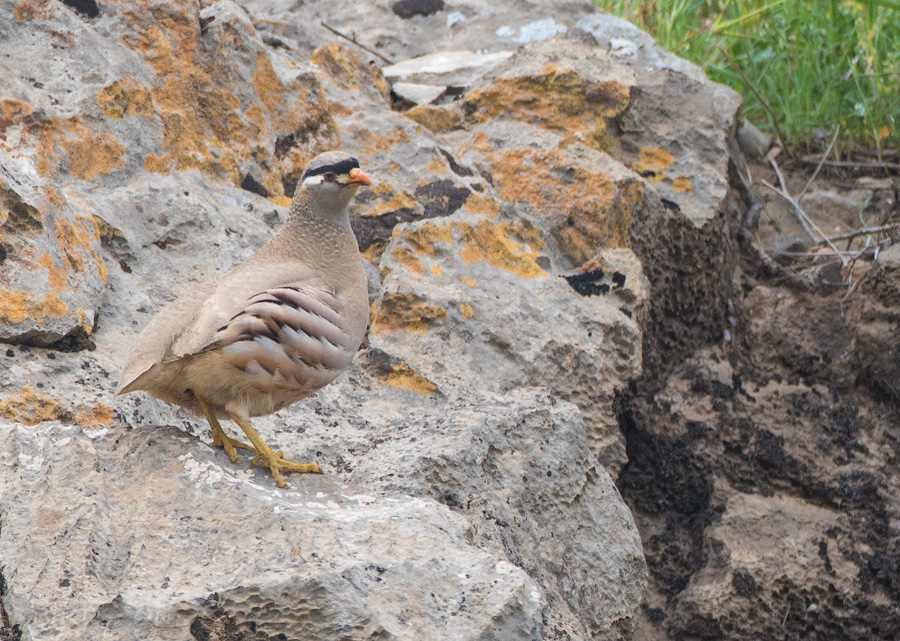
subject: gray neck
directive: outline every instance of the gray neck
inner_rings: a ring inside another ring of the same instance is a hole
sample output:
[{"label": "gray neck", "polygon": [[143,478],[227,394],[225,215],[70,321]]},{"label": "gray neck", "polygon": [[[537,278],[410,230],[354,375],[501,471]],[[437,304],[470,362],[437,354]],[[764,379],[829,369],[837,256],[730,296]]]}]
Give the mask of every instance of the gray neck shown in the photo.
[{"label": "gray neck", "polygon": [[289,211],[287,220],[271,239],[257,253],[262,258],[271,258],[303,262],[310,265],[316,265],[317,270],[325,283],[331,286],[345,279],[348,265],[353,265],[360,262],[358,245],[349,223],[349,216],[344,208],[333,220],[312,214],[306,189],[296,194]]}]

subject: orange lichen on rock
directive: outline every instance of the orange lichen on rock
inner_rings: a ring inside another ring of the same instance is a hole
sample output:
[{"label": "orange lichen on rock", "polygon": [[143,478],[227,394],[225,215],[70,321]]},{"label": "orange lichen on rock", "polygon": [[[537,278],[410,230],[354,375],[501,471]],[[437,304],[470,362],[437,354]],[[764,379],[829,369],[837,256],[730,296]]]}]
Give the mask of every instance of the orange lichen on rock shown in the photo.
[{"label": "orange lichen on rock", "polygon": [[56,189],[56,187],[52,185],[48,185],[45,189],[46,202],[56,209],[56,212],[61,212],[68,202],[64,194]]},{"label": "orange lichen on rock", "polygon": [[[435,243],[441,242],[448,245],[452,244],[452,223],[439,224],[425,222],[413,227],[407,228],[400,232],[400,238],[408,245],[395,248],[391,253],[392,260],[405,267],[414,274],[422,274],[425,267],[419,257],[427,255],[432,258],[435,256]],[[439,276],[441,272],[440,265],[436,264],[430,267],[432,274]]]},{"label": "orange lichen on rock", "polygon": [[559,239],[564,250],[576,261],[585,259],[593,255],[600,246],[616,248],[627,247],[629,235],[634,213],[645,199],[645,192],[642,184],[638,180],[626,179],[616,183],[609,204],[602,209],[586,203],[580,203],[570,210],[572,225],[566,224],[563,220],[554,226],[554,233]]},{"label": "orange lichen on rock", "polygon": [[76,412],[74,417],[75,423],[79,425],[82,429],[92,429],[114,425],[116,424],[113,409],[107,405],[97,401],[90,409]]},{"label": "orange lichen on rock", "polygon": [[[561,241],[562,249],[576,262],[582,262],[592,256],[599,247],[627,247],[634,210],[644,200],[644,190],[639,180],[626,178],[614,182],[603,172],[590,170],[581,165],[568,162],[564,152],[558,149],[542,150],[513,149],[498,153],[487,152],[496,185],[503,200],[522,205],[529,205],[534,214],[549,217],[551,232]],[[567,176],[567,180],[559,180],[562,175]]]},{"label": "orange lichen on rock", "polygon": [[546,276],[545,270],[538,265],[536,253],[544,249],[545,245],[537,230],[521,223],[502,222],[496,225],[487,219],[481,219],[474,225],[464,222],[456,222],[455,227],[465,244],[461,252],[461,259],[467,263],[484,262],[525,279]]},{"label": "orange lichen on rock", "polygon": [[164,174],[171,170],[168,155],[161,156],[153,152],[149,152],[144,156],[143,163],[144,170],[148,172]]},{"label": "orange lichen on rock", "polygon": [[472,308],[470,304],[466,302],[462,302],[460,305],[460,313],[463,318],[469,319],[473,318],[474,314]]},{"label": "orange lichen on rock", "polygon": [[399,128],[392,133],[379,136],[366,129],[358,128],[352,129],[366,146],[359,156],[367,158],[371,158],[379,154],[390,150],[398,144],[410,141],[409,135],[403,129]]},{"label": "orange lichen on rock", "polygon": [[447,107],[441,107],[421,105],[407,111],[405,115],[432,133],[439,133],[452,131],[462,126],[464,120],[462,114],[455,106]]},{"label": "orange lichen on rock", "polygon": [[76,309],[76,319],[79,325],[86,335],[90,336],[93,332],[93,326],[88,317],[87,313],[84,308],[80,307]]},{"label": "orange lichen on rock", "polygon": [[305,165],[322,148],[336,148],[340,146],[340,134],[329,108],[324,91],[315,76],[310,73],[301,74],[285,84],[276,72],[268,55],[261,51],[256,57],[256,68],[252,80],[255,91],[264,109],[255,104],[249,106],[244,113],[252,125],[249,135],[257,139],[272,138],[278,140],[275,150],[279,163],[280,172],[264,172],[263,183],[270,192],[278,197],[283,191],[282,177],[299,178]]},{"label": "orange lichen on rock", "polygon": [[386,248],[386,244],[382,242],[373,242],[367,249],[361,252],[363,259],[367,262],[373,265],[377,265],[383,253]]},{"label": "orange lichen on rock", "polygon": [[661,148],[649,147],[644,147],[639,150],[638,158],[632,165],[631,169],[646,179],[652,184],[658,184],[665,176],[665,169],[674,164],[675,160],[671,153]]},{"label": "orange lichen on rock", "polygon": [[[262,51],[256,53],[256,68],[250,83],[256,92],[256,99],[247,101],[243,108],[235,88],[246,83],[232,59],[233,52],[247,49],[244,24],[235,21],[201,46],[201,27],[192,10],[180,11],[159,8],[127,14],[133,27],[122,36],[123,43],[141,55],[156,72],[158,80],[149,90],[149,100],[140,85],[123,80],[104,88],[98,98],[104,112],[113,117],[132,108],[143,115],[148,108],[162,129],[161,149],[144,155],[144,169],[156,172],[200,170],[228,178],[237,185],[243,177],[241,166],[248,158],[271,155],[271,141],[306,128],[315,142],[320,137],[317,133],[330,124],[323,92],[313,90],[314,76],[310,74],[285,85],[276,74],[268,56]],[[276,196],[280,196],[282,188],[277,168],[268,168],[260,159],[264,185]],[[282,161],[292,150],[289,146],[281,152]],[[287,172],[295,164],[291,157],[287,162]],[[312,112],[314,123],[307,123]],[[216,55],[209,55],[211,46]]]},{"label": "orange lichen on rock", "polygon": [[678,177],[673,181],[672,186],[673,190],[678,192],[693,193],[693,188],[692,183],[690,179],[686,177]]},{"label": "orange lichen on rock", "polygon": [[424,334],[432,327],[444,323],[447,318],[447,311],[440,306],[427,304],[422,298],[413,294],[394,293],[385,295],[373,309],[370,333],[377,336],[404,331],[405,333]]},{"label": "orange lichen on rock", "polygon": [[36,265],[47,270],[48,285],[54,290],[58,292],[66,291],[68,287],[63,271],[54,263],[52,256],[48,253],[43,253],[37,258]]},{"label": "orange lichen on rock", "polygon": [[69,173],[84,181],[108,174],[125,166],[125,161],[122,156],[128,151],[108,132],[95,132],[85,126],[80,116],[74,116],[67,119],[52,118],[41,120],[29,127],[29,132],[37,137],[37,171],[45,177],[52,177],[67,164]]},{"label": "orange lichen on rock", "polygon": [[[252,83],[258,97],[267,110],[276,130],[282,131],[286,129],[285,98],[286,91],[284,85],[276,73],[269,57],[263,52],[258,52],[256,56],[256,69],[252,78]],[[251,120],[257,120],[261,125],[264,121],[255,117]]]},{"label": "orange lichen on rock", "polygon": [[382,197],[395,192],[394,186],[389,183],[385,181],[381,181],[374,185],[371,189],[371,193],[378,197]]},{"label": "orange lichen on rock", "polygon": [[128,150],[111,135],[105,132],[99,132],[64,144],[69,156],[69,171],[78,178],[86,181],[112,172],[125,166],[125,161],[122,157]]},{"label": "orange lichen on rock", "polygon": [[0,322],[7,324],[17,324],[27,320],[32,320],[39,323],[43,322],[48,318],[58,318],[64,316],[68,311],[68,305],[53,293],[47,293],[42,299],[38,299],[35,295],[30,292],[21,290],[0,290]]},{"label": "orange lichen on rock", "polygon": [[[302,74],[285,85],[278,76],[268,55],[260,51],[256,57],[256,68],[252,81],[259,100],[264,105],[272,127],[276,135],[286,135],[300,131],[311,138],[333,140],[337,134],[337,127],[329,113],[326,97],[312,74]],[[244,113],[265,133],[264,121],[257,115],[256,105],[251,105]]]},{"label": "orange lichen on rock", "polygon": [[404,361],[395,365],[385,379],[381,379],[387,384],[398,389],[402,389],[422,395],[431,395],[437,390],[437,386],[407,365]]},{"label": "orange lichen on rock", "polygon": [[99,238],[106,243],[117,239],[124,239],[124,235],[122,231],[109,223],[96,214],[91,216],[94,224],[95,224]]},{"label": "orange lichen on rock", "polygon": [[46,19],[51,17],[59,7],[58,3],[48,0],[22,0],[13,7],[13,15],[17,21],[24,22],[39,19]]},{"label": "orange lichen on rock", "polygon": [[26,116],[32,114],[32,108],[30,104],[23,100],[3,98],[5,99],[0,99],[0,109],[4,113],[11,116]]},{"label": "orange lichen on rock", "polygon": [[352,117],[356,112],[351,107],[334,101],[328,101],[327,104],[328,111],[333,115],[337,117]]},{"label": "orange lichen on rock", "polygon": [[425,222],[413,227],[405,229],[401,232],[401,238],[411,246],[418,254],[434,257],[435,253],[435,243],[441,242],[447,244],[452,244],[452,227],[451,223],[439,224],[429,222]]},{"label": "orange lichen on rock", "polygon": [[33,426],[45,421],[59,420],[61,415],[59,402],[47,396],[35,392],[29,385],[25,385],[15,393],[0,400],[0,417],[27,425]]},{"label": "orange lichen on rock", "polygon": [[91,238],[85,238],[83,231],[78,229],[63,217],[58,217],[54,222],[53,230],[57,245],[61,253],[65,257],[68,269],[77,272],[83,272],[85,267],[83,257],[81,252],[76,250],[80,248],[89,247],[88,243]]},{"label": "orange lichen on rock", "polygon": [[405,192],[399,191],[395,192],[389,191],[393,195],[387,200],[380,199],[376,202],[374,212],[376,216],[388,212],[394,212],[398,210],[405,209],[413,210],[415,206],[415,201],[410,195]]},{"label": "orange lichen on rock", "polygon": [[157,168],[162,165],[182,171],[198,168],[220,174],[223,169],[233,181],[241,179],[233,169],[230,173],[224,166],[229,146],[246,146],[243,124],[239,116],[240,101],[232,93],[227,73],[211,74],[220,69],[196,64],[193,57],[199,34],[199,24],[193,25],[179,23],[169,16],[159,19],[168,28],[164,29],[158,24],[149,24],[136,36],[123,36],[123,43],[142,54],[154,69],[162,82],[150,90],[155,112],[161,121],[163,138],[161,145],[164,152],[152,165]]},{"label": "orange lichen on rock", "polygon": [[438,158],[434,158],[428,163],[427,170],[428,174],[437,175],[447,172],[448,166],[446,162]]},{"label": "orange lichen on rock", "polygon": [[248,135],[251,137],[258,137],[267,131],[268,124],[267,121],[266,111],[259,103],[253,103],[243,112],[248,121]]},{"label": "orange lichen on rock", "polygon": [[478,215],[488,215],[493,219],[499,214],[500,208],[500,203],[490,196],[472,192],[463,205],[464,210],[469,214]]},{"label": "orange lichen on rock", "polygon": [[392,250],[391,254],[391,258],[395,263],[404,267],[413,274],[420,274],[424,271],[424,267],[422,263],[410,249],[406,247],[397,247]]},{"label": "orange lichen on rock", "polygon": [[131,116],[135,115],[147,118],[152,118],[154,109],[150,89],[141,84],[131,77],[125,77],[120,80],[115,81],[99,90],[96,95],[96,99],[101,112],[106,116],[113,119],[119,119],[127,115]]},{"label": "orange lichen on rock", "polygon": [[571,69],[560,70],[555,64],[545,66],[538,75],[507,78],[497,78],[491,86],[472,90],[465,96],[462,108],[470,121],[480,122],[499,117],[512,117],[559,133],[564,137],[559,146],[564,147],[574,142],[579,142],[596,149],[611,152],[617,149],[618,139],[608,133],[608,122],[625,114],[631,99],[630,88],[615,80],[592,82]]},{"label": "orange lichen on rock", "polygon": [[53,225],[54,235],[61,255],[64,259],[63,266],[65,270],[81,273],[86,270],[85,257],[91,260],[101,281],[105,283],[108,273],[108,268],[99,253],[95,248],[100,243],[100,228],[94,217],[76,215],[74,225],[62,217],[57,217]]},{"label": "orange lichen on rock", "polygon": [[368,86],[374,86],[388,101],[390,89],[382,74],[366,62],[366,60],[350,48],[338,43],[331,42],[313,51],[311,61],[322,69],[333,82],[340,88],[350,90],[358,90],[361,84]]}]

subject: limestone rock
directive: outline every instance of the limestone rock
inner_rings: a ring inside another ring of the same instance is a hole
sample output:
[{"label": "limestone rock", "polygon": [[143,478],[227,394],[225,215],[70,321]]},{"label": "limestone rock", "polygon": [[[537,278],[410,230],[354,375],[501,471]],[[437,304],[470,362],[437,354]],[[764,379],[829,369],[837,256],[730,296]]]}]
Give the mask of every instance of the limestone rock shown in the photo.
[{"label": "limestone rock", "polygon": [[[843,520],[836,512],[787,496],[777,495],[766,497],[750,494],[737,494],[728,501],[722,520],[711,527],[708,533],[713,557],[704,569],[694,575],[679,599],[683,605],[673,617],[672,625],[713,634],[725,634],[726,625],[732,638],[752,638],[765,629],[767,634],[777,634],[772,624],[749,620],[744,613],[748,606],[770,611],[769,621],[780,616],[785,627],[815,629],[827,626],[822,617],[832,608],[843,609],[831,594],[835,585],[852,585],[858,573],[858,567],[839,553],[841,544],[824,534]],[[807,586],[802,596],[793,590],[783,597],[777,594],[777,585]],[[754,532],[756,536],[748,537],[747,532]]]},{"label": "limestone rock", "polygon": [[[611,404],[623,381],[635,378],[640,372],[639,325],[649,290],[635,257],[626,250],[608,250],[597,254],[594,262],[580,274],[553,273],[545,242],[537,229],[520,220],[466,212],[442,219],[397,227],[380,264],[384,286],[374,305],[369,338],[371,347],[389,355],[395,367],[407,368],[433,390],[451,395],[458,387],[509,391],[521,386],[546,384],[557,396],[577,403],[584,412],[592,448],[613,468],[623,461]],[[488,379],[479,374],[490,371]]]},{"label": "limestone rock", "polygon": [[51,184],[36,177],[8,169],[12,159],[0,149],[0,251],[2,255],[0,277],[0,341],[45,347],[52,345],[60,349],[74,350],[94,347],[91,339],[108,271],[101,253],[100,221],[91,215],[91,210],[74,206]]},{"label": "limestone rock", "polygon": [[513,51],[500,51],[489,53],[480,53],[456,50],[439,52],[402,61],[381,69],[386,78],[395,80],[400,79],[409,82],[440,84],[451,86],[468,87],[512,55]]},{"label": "limestone rock", "polygon": [[[637,324],[647,329],[641,357],[645,369],[656,373],[701,342],[719,336],[726,321],[730,279],[735,263],[732,243],[720,241],[733,235],[741,194],[729,181],[729,132],[733,129],[740,102],[736,95],[699,77],[628,65],[595,45],[563,38],[528,44],[497,69],[484,75],[459,101],[445,105],[416,107],[406,114],[432,132],[463,170],[485,177],[489,185],[467,199],[464,211],[492,215],[508,211],[531,229],[533,259],[545,261],[536,273],[567,274],[591,272],[604,248],[615,248],[637,257],[655,293],[647,305],[635,303]],[[586,413],[589,433],[603,464],[614,470],[624,461],[624,447],[611,411],[611,399],[620,388],[589,384],[595,395],[570,395]],[[621,381],[641,375],[640,370],[614,366],[622,374],[609,380]],[[691,123],[701,112],[708,129],[678,126],[679,118]],[[683,251],[702,259],[685,261]],[[509,359],[512,369],[520,366],[515,359]],[[407,249],[389,250],[401,256]],[[687,141],[703,139],[701,146]]]},{"label": "limestone rock", "polygon": [[[702,69],[684,59],[667,52],[655,42],[651,36],[626,20],[610,15],[597,12],[591,12],[576,21],[573,26],[591,34],[595,39],[598,45],[623,62],[630,63],[638,72],[642,69],[651,73],[655,70],[670,70],[700,84],[709,84]],[[733,93],[728,102],[733,102],[735,98]]]},{"label": "limestone rock", "polygon": [[[12,63],[0,81],[0,161],[5,262],[0,276],[41,301],[64,282],[67,307],[53,338],[91,327],[92,353],[14,344],[0,358],[0,492],[3,625],[19,626],[24,638],[104,639],[321,637],[325,638],[618,640],[629,638],[646,576],[639,536],[613,482],[627,459],[613,403],[644,372],[672,366],[690,349],[721,332],[734,263],[730,248],[739,193],[727,182],[737,98],[619,21],[599,15],[591,2],[520,2],[512,13],[484,0],[468,0],[403,19],[386,3],[306,2],[299,8],[267,0],[99,4],[93,18],[65,4],[25,0],[0,13],[0,56]],[[266,473],[237,468],[208,444],[208,428],[194,417],[141,395],[110,396],[134,336],[162,306],[197,280],[233,266],[265,241],[280,223],[307,158],[332,146],[354,153],[376,183],[352,204],[352,221],[369,266],[373,319],[369,340],[350,373],[309,401],[255,422],[262,435],[295,460],[318,460],[327,475],[292,479],[290,491],[276,491]],[[449,95],[404,113],[393,111],[390,81],[422,79],[420,74],[391,75],[389,62],[452,57],[463,50],[492,63],[438,75]],[[59,220],[85,227],[83,242],[48,245]],[[86,266],[54,277],[65,261]]]},{"label": "limestone rock", "polygon": [[432,103],[443,95],[447,89],[445,86],[403,82],[397,82],[392,85],[392,89],[395,94],[402,99],[410,102],[415,105]]},{"label": "limestone rock", "polygon": [[574,27],[580,20],[600,14],[597,7],[587,0],[563,3],[549,3],[544,0],[518,0],[514,12],[489,0],[461,0],[445,5],[443,9],[430,14],[405,19],[393,12],[392,3],[337,3],[326,0],[309,0],[303,4],[303,21],[298,21],[290,6],[276,0],[240,0],[262,32],[309,53],[324,41],[335,40],[334,30],[356,40],[369,51],[364,54],[371,60],[391,64],[441,51],[486,51],[513,50],[523,44],[553,37],[561,33],[580,31]]},{"label": "limestone rock", "polygon": [[352,469],[349,477],[371,491],[400,491],[411,496],[431,496],[470,518],[474,537],[500,545],[510,559],[537,580],[550,607],[545,611],[545,638],[615,639],[628,632],[634,601],[642,593],[646,569],[629,513],[620,502],[612,479],[595,461],[587,442],[580,413],[573,404],[554,400],[556,396],[532,390],[507,393],[497,398],[489,394],[472,404],[471,399],[442,401],[443,413],[415,411],[372,436],[392,445],[373,448],[365,457],[342,456]]},{"label": "limestone rock", "polygon": [[277,491],[262,476],[237,470],[209,448],[197,447],[188,436],[174,429],[147,428],[86,433],[79,428],[51,425],[36,427],[4,427],[0,460],[3,535],[0,544],[5,576],[4,608],[24,639],[260,639],[264,638],[427,639],[531,639],[540,634],[540,592],[525,572],[467,542],[468,521],[431,500],[408,497],[374,497],[325,477],[307,477],[297,491]]},{"label": "limestone rock", "polygon": [[739,128],[737,134],[737,140],[741,150],[747,157],[756,160],[762,159],[771,147],[773,143],[773,138],[763,132],[752,123],[746,120]]},{"label": "limestone rock", "polygon": [[[280,64],[276,56],[270,57],[243,11],[231,2],[219,2],[202,9],[162,4],[155,9],[110,7],[98,22],[88,23],[63,3],[19,3],[1,24],[0,53],[5,59],[38,60],[37,66],[6,74],[0,82],[2,101],[0,151],[3,245],[7,250],[2,286],[4,301],[0,340],[66,349],[88,348],[108,271],[99,247],[104,240],[122,247],[130,242],[128,224],[116,224],[123,213],[118,203],[129,203],[127,184],[154,174],[180,194],[195,190],[212,196],[214,189],[207,183],[190,185],[190,177],[182,173],[166,178],[170,171],[202,170],[229,181],[237,189],[251,171],[262,178],[267,193],[282,195],[282,181],[297,175],[316,145],[338,145],[338,138],[315,77]],[[239,52],[228,46],[229,39],[238,37],[246,45]],[[65,51],[61,58],[46,58],[46,50]],[[77,79],[59,69],[76,69]],[[109,210],[97,201],[116,202]]]}]

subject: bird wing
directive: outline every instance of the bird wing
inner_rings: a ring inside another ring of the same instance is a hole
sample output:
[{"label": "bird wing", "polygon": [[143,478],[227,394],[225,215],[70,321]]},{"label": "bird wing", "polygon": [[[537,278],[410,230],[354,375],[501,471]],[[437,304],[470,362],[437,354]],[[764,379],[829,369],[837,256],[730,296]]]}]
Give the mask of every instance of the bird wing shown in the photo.
[{"label": "bird wing", "polygon": [[310,268],[300,263],[258,260],[240,264],[223,275],[202,281],[170,303],[154,317],[141,334],[120,378],[118,393],[122,393],[155,365],[176,360],[208,349],[212,343],[222,341],[220,331],[244,312],[253,297],[270,289],[288,286],[305,290],[326,290]]},{"label": "bird wing", "polygon": [[348,366],[357,346],[351,331],[342,315],[345,303],[331,291],[305,283],[296,283],[268,289],[249,298],[246,305],[214,334],[211,341],[202,351],[219,350],[227,362],[249,373],[279,373],[286,378],[293,376],[298,381],[309,377],[310,371],[338,372]]}]

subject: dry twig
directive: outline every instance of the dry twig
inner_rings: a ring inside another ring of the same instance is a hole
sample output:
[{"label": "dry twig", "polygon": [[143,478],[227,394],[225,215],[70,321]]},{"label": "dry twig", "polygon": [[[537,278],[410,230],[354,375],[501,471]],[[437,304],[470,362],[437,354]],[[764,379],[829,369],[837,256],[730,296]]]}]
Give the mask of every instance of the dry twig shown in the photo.
[{"label": "dry twig", "polygon": [[846,265],[847,261],[840,251],[821,230],[806,214],[801,207],[798,201],[791,196],[787,189],[786,183],[780,168],[773,157],[770,161],[778,177],[780,188],[771,185],[768,181],[762,180],[763,184],[786,200],[793,208],[796,216],[801,225],[812,241],[818,241],[812,230],[816,232],[841,260],[842,265]]},{"label": "dry twig", "polygon": [[828,240],[834,242],[851,239],[855,238],[862,235],[884,233],[896,230],[900,230],[900,222],[895,222],[875,227],[865,227],[849,232],[829,237],[828,239],[816,241],[816,244],[824,244]]},{"label": "dry twig", "polygon": [[819,163],[797,198],[797,202],[800,203],[820,171],[823,165],[826,161],[837,139],[841,127],[837,127],[830,143],[823,155]]},{"label": "dry twig", "polygon": [[348,41],[367,52],[378,57],[386,63],[390,65],[394,63],[391,60],[378,52],[358,42],[354,37],[352,38],[338,31],[324,22],[320,22],[321,25],[332,33]]},{"label": "dry twig", "polygon": [[[889,170],[900,171],[900,163],[864,161],[826,161],[822,164],[832,167],[856,168],[861,169],[885,169]],[[802,157],[800,161],[810,164],[819,161],[816,157]]]},{"label": "dry twig", "polygon": [[[869,238],[867,238],[865,247],[854,256],[847,270],[847,279],[848,289],[842,298],[840,304],[841,317],[843,320],[845,307],[850,298],[869,274],[869,270],[865,269],[860,277],[854,281],[853,276],[854,270],[857,260],[861,257],[863,253],[869,249]],[[872,259],[873,264],[878,257],[879,246],[876,245]]]},{"label": "dry twig", "polygon": [[779,281],[785,285],[797,290],[805,292],[815,292],[815,285],[809,277],[802,275],[787,267],[781,265],[771,257],[747,231],[742,229],[738,234],[738,240],[753,254],[752,259],[757,266],[763,268],[767,273],[767,277]]}]

